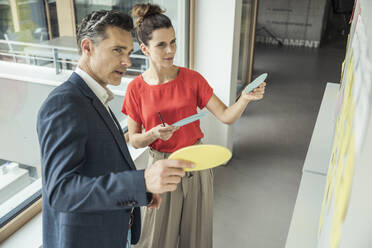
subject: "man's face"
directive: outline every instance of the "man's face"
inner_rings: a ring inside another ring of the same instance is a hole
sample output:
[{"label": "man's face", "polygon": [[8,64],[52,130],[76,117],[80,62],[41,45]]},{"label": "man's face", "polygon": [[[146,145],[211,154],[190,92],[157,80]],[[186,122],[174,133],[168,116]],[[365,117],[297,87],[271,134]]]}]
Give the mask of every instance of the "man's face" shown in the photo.
[{"label": "man's face", "polygon": [[106,39],[102,40],[96,44],[92,44],[88,62],[90,69],[91,76],[99,83],[104,86],[109,84],[117,86],[121,84],[121,79],[124,75],[127,68],[131,66],[130,55],[133,50],[133,40],[130,32],[129,32],[117,27],[112,27],[108,26],[105,31]]}]

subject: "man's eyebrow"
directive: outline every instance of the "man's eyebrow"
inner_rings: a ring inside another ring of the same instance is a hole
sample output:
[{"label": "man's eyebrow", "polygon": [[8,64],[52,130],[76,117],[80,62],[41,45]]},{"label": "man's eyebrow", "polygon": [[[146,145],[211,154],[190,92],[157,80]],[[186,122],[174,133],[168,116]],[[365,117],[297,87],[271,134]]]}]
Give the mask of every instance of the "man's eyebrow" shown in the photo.
[{"label": "man's eyebrow", "polygon": [[129,48],[126,46],[114,45],[113,47],[122,49],[126,50]]}]

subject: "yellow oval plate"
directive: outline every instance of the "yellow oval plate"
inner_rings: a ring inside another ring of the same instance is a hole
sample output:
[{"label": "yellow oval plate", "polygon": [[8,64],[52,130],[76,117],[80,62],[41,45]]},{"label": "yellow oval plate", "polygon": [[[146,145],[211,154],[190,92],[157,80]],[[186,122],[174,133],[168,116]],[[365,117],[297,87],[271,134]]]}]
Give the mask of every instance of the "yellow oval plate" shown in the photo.
[{"label": "yellow oval plate", "polygon": [[183,170],[187,171],[198,171],[216,167],[220,165],[224,164],[229,161],[232,156],[230,150],[225,147],[217,145],[203,144],[198,145],[194,145],[183,148],[176,151],[171,154],[168,159],[177,160],[184,160],[189,161],[195,164],[195,168],[185,169]]}]

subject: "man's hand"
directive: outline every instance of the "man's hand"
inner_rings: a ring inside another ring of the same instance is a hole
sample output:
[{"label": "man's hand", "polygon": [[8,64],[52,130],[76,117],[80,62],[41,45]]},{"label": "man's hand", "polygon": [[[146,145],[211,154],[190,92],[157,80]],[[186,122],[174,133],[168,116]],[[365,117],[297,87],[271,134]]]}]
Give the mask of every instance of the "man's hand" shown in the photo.
[{"label": "man's hand", "polygon": [[150,203],[147,206],[147,208],[152,209],[150,208],[154,208],[159,209],[159,208],[161,204],[162,199],[160,195],[158,194],[153,193],[152,195],[152,199]]},{"label": "man's hand", "polygon": [[162,193],[176,190],[177,184],[181,182],[181,178],[185,175],[183,168],[192,168],[195,166],[191,163],[186,161],[178,160],[160,160],[146,168],[144,174],[146,187],[146,191],[151,193],[160,194]]}]

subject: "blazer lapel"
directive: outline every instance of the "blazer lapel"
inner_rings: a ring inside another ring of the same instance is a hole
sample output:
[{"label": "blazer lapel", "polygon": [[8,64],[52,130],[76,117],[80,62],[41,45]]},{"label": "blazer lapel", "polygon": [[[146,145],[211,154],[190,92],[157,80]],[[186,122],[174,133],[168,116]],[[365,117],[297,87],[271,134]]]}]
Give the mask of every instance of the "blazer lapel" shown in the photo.
[{"label": "blazer lapel", "polygon": [[136,168],[132,160],[125,141],[124,136],[122,131],[117,128],[121,126],[120,125],[113,113],[112,113],[110,109],[112,116],[111,118],[110,114],[102,103],[85,82],[81,79],[79,75],[74,72],[68,80],[78,86],[82,93],[92,100],[93,106],[99,114],[105,123],[107,127],[113,136],[116,142],[119,147],[122,154],[131,169],[136,170]]},{"label": "blazer lapel", "polygon": [[[121,128],[121,126],[119,122],[114,114],[109,107],[109,110],[111,114],[112,118],[116,124],[116,128],[119,133],[119,136],[122,137],[122,138],[117,141],[120,143],[118,143],[124,153],[127,157],[131,158],[131,156],[128,149],[127,145],[125,141],[124,134]],[[132,159],[130,159],[129,163],[132,168],[132,169],[136,170],[135,164],[134,164]],[[117,128],[118,126],[119,128],[119,129]]]}]

